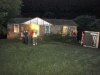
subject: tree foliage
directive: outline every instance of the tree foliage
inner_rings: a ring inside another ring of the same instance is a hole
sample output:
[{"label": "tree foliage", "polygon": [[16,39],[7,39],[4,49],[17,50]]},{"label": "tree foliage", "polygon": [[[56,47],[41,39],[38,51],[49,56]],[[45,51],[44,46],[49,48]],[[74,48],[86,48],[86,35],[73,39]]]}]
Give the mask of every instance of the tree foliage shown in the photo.
[{"label": "tree foliage", "polygon": [[91,29],[92,31],[96,31],[100,32],[100,19],[97,19],[96,21],[91,24]]},{"label": "tree foliage", "polygon": [[7,33],[7,24],[14,18],[19,15],[20,15],[21,6],[22,4],[22,0],[0,0],[0,33],[8,34]]},{"label": "tree foliage", "polygon": [[94,21],[95,22],[96,19],[95,16],[82,15],[77,17],[73,20],[78,24],[78,30],[81,30],[79,29],[84,30],[91,30],[91,25]]},{"label": "tree foliage", "polygon": [[82,32],[86,30],[88,31],[92,30],[91,26],[92,27],[91,25],[94,21],[95,22],[96,19],[95,16],[82,15],[77,17],[73,20],[78,24],[77,31],[78,31],[77,36],[77,40],[80,41],[82,36]]}]

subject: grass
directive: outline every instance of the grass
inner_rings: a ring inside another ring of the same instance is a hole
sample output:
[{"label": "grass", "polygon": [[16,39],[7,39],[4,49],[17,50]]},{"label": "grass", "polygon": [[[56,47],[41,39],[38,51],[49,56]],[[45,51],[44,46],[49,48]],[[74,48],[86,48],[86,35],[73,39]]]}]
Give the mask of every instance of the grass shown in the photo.
[{"label": "grass", "polygon": [[74,45],[62,43],[55,43],[39,42],[37,46],[34,46],[30,44],[26,45],[22,44],[21,40],[15,39],[0,39],[0,75],[100,75],[100,49],[86,48],[79,45]]}]

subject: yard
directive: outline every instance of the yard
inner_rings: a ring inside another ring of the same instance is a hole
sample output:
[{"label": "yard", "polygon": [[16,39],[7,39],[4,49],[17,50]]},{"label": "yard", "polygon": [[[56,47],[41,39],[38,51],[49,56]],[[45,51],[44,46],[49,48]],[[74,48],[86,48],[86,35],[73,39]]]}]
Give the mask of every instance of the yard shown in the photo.
[{"label": "yard", "polygon": [[30,44],[26,45],[22,44],[21,40],[15,39],[0,39],[0,75],[100,75],[100,49],[86,48],[79,45],[75,45],[63,43],[59,43],[43,42],[42,41],[36,46],[34,46]]}]

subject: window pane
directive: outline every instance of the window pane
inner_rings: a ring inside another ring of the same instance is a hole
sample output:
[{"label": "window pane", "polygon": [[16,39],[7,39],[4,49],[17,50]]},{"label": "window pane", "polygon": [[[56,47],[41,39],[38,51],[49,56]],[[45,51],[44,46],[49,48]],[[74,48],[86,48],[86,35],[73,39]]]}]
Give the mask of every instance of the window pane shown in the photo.
[{"label": "window pane", "polygon": [[49,33],[49,26],[46,26],[46,33]]},{"label": "window pane", "polygon": [[18,25],[14,25],[14,32],[19,32],[18,29]]}]

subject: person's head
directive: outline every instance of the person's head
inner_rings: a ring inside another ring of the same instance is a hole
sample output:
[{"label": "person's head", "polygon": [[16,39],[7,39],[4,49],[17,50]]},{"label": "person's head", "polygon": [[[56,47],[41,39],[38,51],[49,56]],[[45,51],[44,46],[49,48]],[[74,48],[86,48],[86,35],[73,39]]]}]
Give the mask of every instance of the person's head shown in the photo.
[{"label": "person's head", "polygon": [[27,33],[27,30],[26,31]]}]

